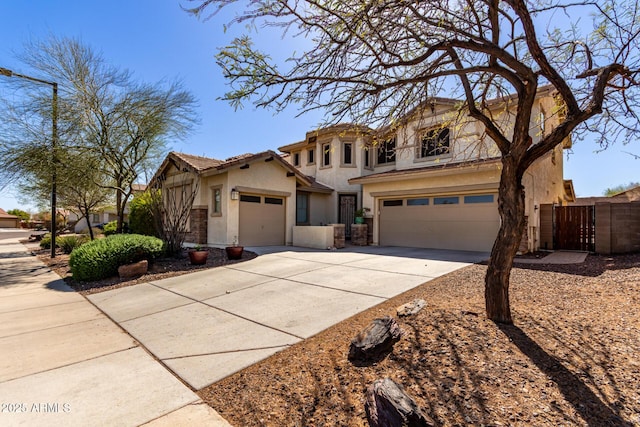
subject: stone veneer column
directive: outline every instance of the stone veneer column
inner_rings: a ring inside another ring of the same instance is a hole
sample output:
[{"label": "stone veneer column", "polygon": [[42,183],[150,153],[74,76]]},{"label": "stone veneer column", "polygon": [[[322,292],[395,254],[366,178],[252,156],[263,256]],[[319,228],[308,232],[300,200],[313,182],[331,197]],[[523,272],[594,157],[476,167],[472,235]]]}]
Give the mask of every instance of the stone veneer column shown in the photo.
[{"label": "stone veneer column", "polygon": [[334,247],[339,249],[345,247],[345,225],[343,224],[331,224],[329,225],[333,226],[334,232]]},{"label": "stone veneer column", "polygon": [[191,211],[190,216],[190,230],[187,234],[187,241],[198,244],[207,244],[207,226],[208,222],[207,220],[208,210],[207,206],[194,206]]},{"label": "stone veneer column", "polygon": [[367,244],[368,227],[367,224],[352,224],[351,227],[351,243],[354,245],[366,246]]}]

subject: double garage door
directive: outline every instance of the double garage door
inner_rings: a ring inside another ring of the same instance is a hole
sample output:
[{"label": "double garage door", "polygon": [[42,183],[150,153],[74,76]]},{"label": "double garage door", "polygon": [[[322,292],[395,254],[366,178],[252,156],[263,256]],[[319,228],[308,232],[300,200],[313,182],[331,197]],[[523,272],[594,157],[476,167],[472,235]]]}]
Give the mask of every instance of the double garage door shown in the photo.
[{"label": "double garage door", "polygon": [[499,229],[500,221],[497,206],[497,194],[472,194],[468,195],[460,195],[425,197],[414,196],[380,200],[380,236],[379,241],[381,245],[479,251],[490,251]]},{"label": "double garage door", "polygon": [[260,246],[285,245],[285,201],[283,197],[245,194],[240,194],[240,205],[239,244],[245,246]]}]

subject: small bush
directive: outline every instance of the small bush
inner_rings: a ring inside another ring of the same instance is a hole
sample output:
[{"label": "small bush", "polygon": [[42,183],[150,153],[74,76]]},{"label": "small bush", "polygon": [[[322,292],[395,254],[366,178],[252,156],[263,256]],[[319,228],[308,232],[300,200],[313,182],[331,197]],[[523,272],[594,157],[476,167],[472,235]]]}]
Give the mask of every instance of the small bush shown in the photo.
[{"label": "small bush", "polygon": [[109,222],[104,225],[103,230],[104,235],[107,236],[113,235],[116,233],[117,229],[117,219],[113,221]]},{"label": "small bush", "polygon": [[155,204],[160,196],[159,190],[149,190],[135,196],[130,203],[129,223],[130,229],[132,233],[155,236],[159,237],[155,227],[153,213]]},{"label": "small bush", "polygon": [[133,234],[119,234],[89,242],[77,248],[71,254],[69,262],[74,279],[82,281],[91,281],[98,280],[116,275],[119,266],[139,261],[144,259],[152,260],[163,254],[163,242],[158,238]]},{"label": "small bush", "polygon": [[[51,247],[51,242],[52,238],[51,237],[51,233],[46,233],[41,239],[39,244],[41,248],[46,249],[50,249]],[[58,242],[56,242],[56,246],[58,246]]]},{"label": "small bush", "polygon": [[64,236],[59,238],[56,243],[58,247],[62,249],[64,253],[69,254],[75,249],[90,240],[89,239],[88,236],[80,235],[70,235],[68,236]]},{"label": "small bush", "polygon": [[[99,236],[102,235],[103,235],[103,230],[99,228],[95,227],[91,227],[92,230],[94,238]],[[89,230],[87,226],[80,231],[80,234],[84,235],[89,236]]]}]

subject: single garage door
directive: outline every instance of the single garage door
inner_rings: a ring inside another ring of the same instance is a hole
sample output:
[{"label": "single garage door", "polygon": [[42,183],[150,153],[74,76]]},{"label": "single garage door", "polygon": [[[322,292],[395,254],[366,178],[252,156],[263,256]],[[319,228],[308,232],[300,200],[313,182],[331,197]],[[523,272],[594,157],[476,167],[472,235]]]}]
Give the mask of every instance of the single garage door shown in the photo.
[{"label": "single garage door", "polygon": [[433,197],[402,197],[380,200],[380,245],[400,246],[479,251],[490,251],[497,234],[500,222],[497,206],[497,194],[472,194],[468,195],[437,196]]},{"label": "single garage door", "polygon": [[245,194],[240,194],[240,205],[239,244],[243,246],[260,246],[285,245],[285,202],[283,197]]}]

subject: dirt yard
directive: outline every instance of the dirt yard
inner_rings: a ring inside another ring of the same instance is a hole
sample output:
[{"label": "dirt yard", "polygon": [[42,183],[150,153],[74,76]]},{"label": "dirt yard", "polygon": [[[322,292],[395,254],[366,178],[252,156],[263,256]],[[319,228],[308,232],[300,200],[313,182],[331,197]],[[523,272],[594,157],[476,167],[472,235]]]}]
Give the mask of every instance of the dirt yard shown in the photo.
[{"label": "dirt yard", "polygon": [[[485,265],[473,265],[430,282],[356,316],[199,392],[200,396],[235,426],[367,426],[364,405],[364,390],[377,378],[389,377],[404,386],[405,390],[439,426],[640,426],[640,255],[610,257],[589,256],[584,264],[574,266],[540,265],[514,269],[512,273],[511,302],[515,326],[499,326],[485,319],[483,293]],[[369,366],[355,367],[347,359],[349,344],[352,338],[374,318],[395,314],[396,307],[415,298],[425,299],[428,306],[415,316],[398,319],[405,335],[386,358]]]},{"label": "dirt yard", "polygon": [[[497,325],[485,319],[483,295],[485,265],[473,265],[427,283],[330,328],[319,334],[198,392],[200,396],[235,426],[367,426],[363,397],[366,389],[376,379],[388,377],[401,384],[437,426],[640,426],[640,254],[613,257],[589,256],[585,263],[577,265],[521,265],[513,270],[510,291],[515,326]],[[427,305],[418,315],[397,319],[405,335],[385,358],[367,366],[353,366],[347,359],[350,340],[376,317],[395,316],[396,307],[417,298],[425,299]],[[65,264],[66,256],[58,256],[50,266],[83,293],[130,285],[193,271],[187,260],[165,260],[155,263],[151,274],[123,283],[116,278],[91,284],[74,283]],[[222,253],[212,250],[206,269],[227,262]],[[51,262],[45,250],[40,259]]]}]

